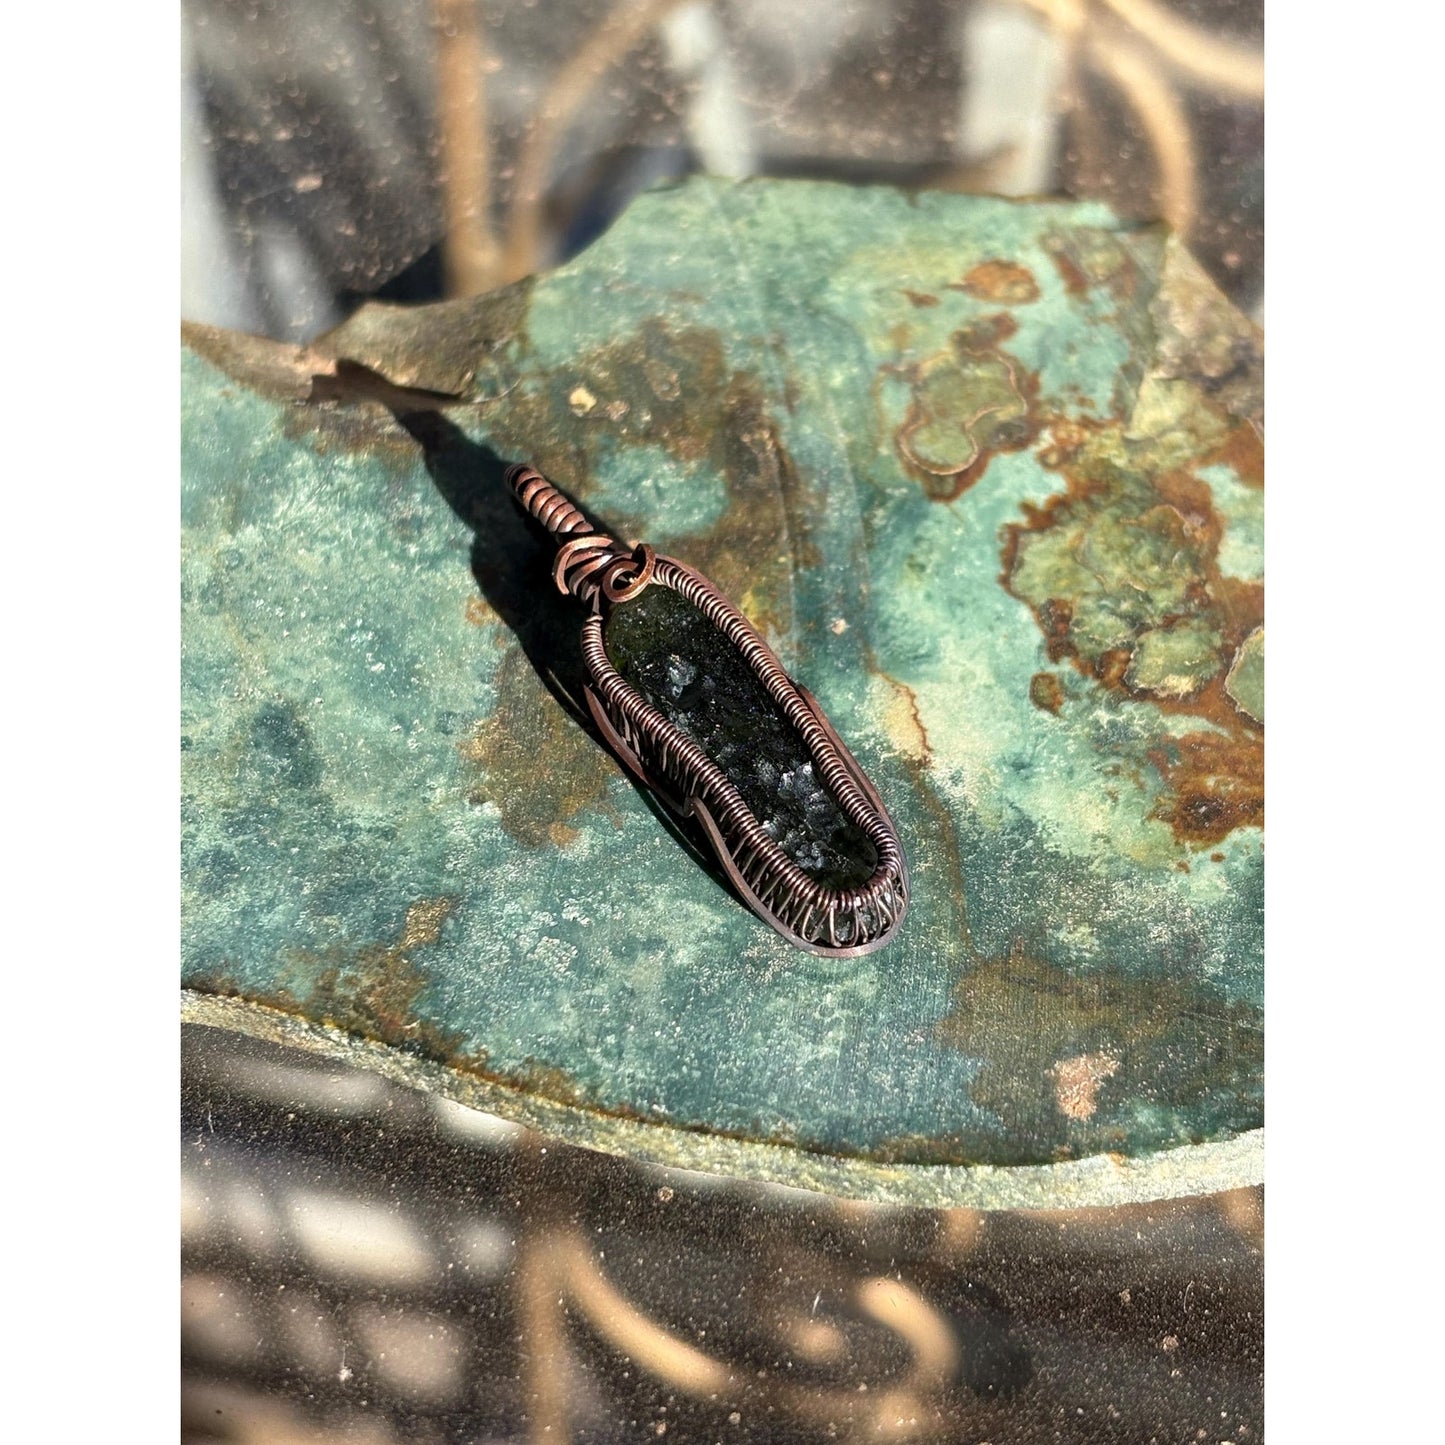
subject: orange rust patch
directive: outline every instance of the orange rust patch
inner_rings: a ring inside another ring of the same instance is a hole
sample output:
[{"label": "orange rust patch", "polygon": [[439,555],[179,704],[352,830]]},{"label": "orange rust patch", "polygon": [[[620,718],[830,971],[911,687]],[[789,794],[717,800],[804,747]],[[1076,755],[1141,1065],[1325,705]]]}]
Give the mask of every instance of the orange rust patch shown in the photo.
[{"label": "orange rust patch", "polygon": [[1049,661],[1058,662],[1076,656],[1077,651],[1069,635],[1073,609],[1067,599],[1049,599],[1038,609],[1037,617],[1044,634]]},{"label": "orange rust patch", "polygon": [[906,757],[925,766],[932,764],[932,751],[927,731],[920,714],[916,694],[912,688],[879,669],[878,674],[894,690],[894,699],[885,707],[884,724],[890,737]]},{"label": "orange rust patch", "polygon": [[1009,313],[996,313],[983,318],[978,322],[965,327],[954,336],[954,345],[965,349],[983,352],[997,347],[1017,334],[1019,324]]},{"label": "orange rust patch", "polygon": [[1200,732],[1172,739],[1150,751],[1149,756],[1165,780],[1170,792],[1162,798],[1153,815],[1170,824],[1178,841],[1200,846],[1217,844],[1238,827],[1264,825],[1264,775],[1262,742],[1256,734],[1240,737]]},{"label": "orange rust patch", "polygon": [[980,478],[995,455],[1028,447],[1037,433],[1035,410],[1039,387],[1038,378],[1000,347],[1017,329],[1012,317],[1002,314],[980,319],[954,333],[948,349],[900,370],[913,390],[908,411],[894,438],[904,468],[919,479],[929,499],[946,503],[956,500]]},{"label": "orange rust patch", "polygon": [[1107,230],[1078,228],[1045,237],[1044,246],[1070,295],[1083,296],[1094,288],[1101,288],[1121,307],[1130,306],[1137,294],[1139,279],[1138,268],[1129,246],[1119,235]]},{"label": "orange rust patch", "polygon": [[[1179,843],[1198,848],[1219,843],[1234,827],[1260,824],[1263,812],[1263,728],[1234,705],[1225,689],[1229,660],[1263,619],[1263,583],[1223,576],[1217,557],[1223,530],[1210,487],[1189,469],[1155,473],[1130,465],[1114,426],[1051,424],[1052,440],[1039,459],[1062,472],[1066,488],[1039,506],[1024,505],[1024,520],[1002,529],[1002,585],[1031,607],[1053,662],[1069,659],[1084,676],[1170,715],[1196,718],[1220,728],[1219,734],[1197,733],[1161,745],[1148,755],[1165,788],[1150,816],[1169,822]],[[1142,641],[1154,646],[1182,626],[1212,639],[1183,686],[1172,692],[1131,671]],[[1024,556],[1034,537],[1053,530],[1058,537],[1023,570]],[[1211,673],[1208,662],[1217,652],[1219,665]],[[1132,569],[1115,559],[1133,556]]]},{"label": "orange rust patch", "polygon": [[[751,595],[750,620],[764,631],[787,637],[793,629],[791,572],[820,565],[810,519],[817,504],[811,481],[799,475],[785,445],[767,393],[753,373],[731,368],[718,333],[706,328],[673,329],[651,318],[613,342],[580,353],[543,385],[518,390],[495,418],[491,444],[500,454],[527,456],[546,474],[566,480],[570,492],[586,505],[590,478],[606,467],[618,447],[646,446],[664,449],[679,461],[720,477],[728,492],[726,509],[706,530],[658,537],[644,515],[612,514],[600,519],[620,536],[640,535],[684,558],[731,596]],[[569,399],[581,385],[597,402],[579,417]],[[782,537],[792,552],[778,547]]]},{"label": "orange rust patch", "polygon": [[[1046,441],[1037,454],[1040,462],[1045,468],[1064,471],[1093,437],[1099,434],[1104,426],[1098,421],[1077,417],[1055,416],[1048,418]],[[1025,502],[1026,512],[1039,510]]]},{"label": "orange rust patch", "polygon": [[969,1092],[973,1101],[997,1114],[1013,1134],[1014,1162],[1036,1162],[1050,1155],[1046,1141],[1056,1137],[1058,1110],[1088,1128],[1071,1132],[1070,1155],[1087,1138],[1090,1149],[1121,1147],[1118,1120],[1107,1119],[1109,1096],[1100,1099],[1099,1085],[1117,1074],[1119,1097],[1180,1101],[1206,1096],[1254,1074],[1263,1059],[1263,1036],[1258,1008],[1218,997],[1185,969],[1173,975],[1136,975],[1107,963],[1088,968],[1070,968],[1051,963],[1017,940],[1006,954],[966,964],[954,990],[951,1009],[937,1024],[938,1040],[984,1059]]},{"label": "orange rust patch", "polygon": [[1123,647],[1100,652],[1096,666],[1096,675],[1107,689],[1122,688],[1132,659],[1132,653]]},{"label": "orange rust patch", "polygon": [[1036,707],[1056,715],[1060,712],[1064,699],[1064,692],[1061,682],[1055,674],[1047,672],[1036,672],[1030,681],[1030,700]]},{"label": "orange rust patch", "polygon": [[[273,1004],[363,1037],[443,1059],[453,1056],[460,1046],[463,1035],[417,1018],[414,1009],[428,979],[411,955],[418,949],[438,943],[442,925],[458,904],[455,898],[442,897],[420,900],[410,906],[397,941],[334,947],[318,951],[294,950],[286,965],[298,988],[279,990]],[[299,995],[307,999],[304,1009],[296,1002]]]},{"label": "orange rust patch", "polygon": [[483,626],[497,620],[496,614],[484,598],[480,594],[474,593],[467,598],[464,614],[466,622],[475,626]]},{"label": "orange rust patch", "polygon": [[455,906],[455,900],[447,896],[419,901],[408,908],[401,938],[397,946],[402,951],[416,947],[433,944],[439,940],[441,926]]},{"label": "orange rust patch", "polygon": [[995,259],[981,263],[970,270],[960,283],[950,283],[948,288],[962,291],[979,299],[1010,305],[1031,303],[1039,299],[1039,288],[1031,272],[1021,264]]},{"label": "orange rust patch", "polygon": [[1200,465],[1229,464],[1243,484],[1259,489],[1264,485],[1264,442],[1262,429],[1251,419],[1232,428],[1221,443],[1201,459]]},{"label": "orange rust patch", "polygon": [[944,802],[931,775],[932,753],[927,733],[917,709],[917,693],[882,668],[872,647],[865,639],[863,643],[866,669],[870,674],[882,678],[893,690],[898,704],[906,703],[921,753],[900,748],[900,757],[928,819],[929,866],[936,864],[945,876],[941,894],[948,900],[954,928],[965,952],[972,953],[973,946],[968,915],[968,884],[965,878],[958,820],[955,811]]},{"label": "orange rust patch", "polygon": [[1067,292],[1075,297],[1087,294],[1090,286],[1089,278],[1074,259],[1061,247],[1050,248],[1050,257],[1064,284]]}]

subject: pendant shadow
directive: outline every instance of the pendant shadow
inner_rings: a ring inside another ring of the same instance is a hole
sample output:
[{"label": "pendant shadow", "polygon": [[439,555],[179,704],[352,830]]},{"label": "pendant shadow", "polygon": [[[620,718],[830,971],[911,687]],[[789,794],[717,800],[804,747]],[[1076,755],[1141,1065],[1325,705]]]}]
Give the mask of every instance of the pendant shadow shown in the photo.
[{"label": "pendant shadow", "polygon": [[[557,546],[548,533],[517,504],[503,478],[516,458],[506,458],[472,439],[440,410],[456,403],[454,398],[398,387],[359,363],[339,360],[334,377],[315,377],[312,396],[346,402],[379,401],[419,446],[427,472],[448,506],[473,533],[469,567],[482,596],[518,641],[527,660],[551,695],[597,746],[610,752],[585,703],[587,676],[580,647],[581,615],[577,602],[557,591],[550,574]],[[623,774],[654,816],[719,888],[736,898],[698,823],[675,815],[622,766]],[[590,524],[604,534],[609,528],[582,503],[576,503]]]}]

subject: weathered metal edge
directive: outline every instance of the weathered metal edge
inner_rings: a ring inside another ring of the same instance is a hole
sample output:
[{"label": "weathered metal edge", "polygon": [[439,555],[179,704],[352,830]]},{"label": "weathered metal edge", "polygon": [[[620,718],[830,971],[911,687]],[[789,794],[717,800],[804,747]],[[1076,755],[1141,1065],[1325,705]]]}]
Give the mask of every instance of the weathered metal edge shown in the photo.
[{"label": "weathered metal edge", "polygon": [[1264,1128],[1223,1141],[1178,1147],[1133,1158],[1103,1155],[1045,1166],[884,1165],[859,1159],[834,1158],[782,1145],[737,1140],[656,1123],[614,1117],[535,1096],[247,1000],[182,990],[181,1022],[225,1029],[269,1042],[296,1047],[537,1130],[563,1142],[665,1166],[748,1179],[871,1202],[924,1208],[1031,1209],[1114,1206],[1224,1191],[1263,1183]]}]

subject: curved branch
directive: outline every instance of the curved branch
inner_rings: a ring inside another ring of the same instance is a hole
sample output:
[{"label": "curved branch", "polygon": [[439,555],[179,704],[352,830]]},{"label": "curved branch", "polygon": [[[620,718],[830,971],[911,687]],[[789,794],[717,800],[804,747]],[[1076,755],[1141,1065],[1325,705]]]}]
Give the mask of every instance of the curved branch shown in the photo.
[{"label": "curved branch", "polygon": [[673,1387],[701,1397],[724,1392],[733,1378],[726,1365],[683,1341],[645,1315],[623,1295],[601,1271],[587,1246],[578,1237],[567,1235],[553,1245],[558,1282],[570,1298],[617,1349]]},{"label": "curved branch", "polygon": [[959,1346],[955,1333],[946,1318],[916,1290],[900,1280],[884,1276],[875,1276],[859,1282],[854,1294],[861,1309],[905,1340],[914,1353],[914,1368],[910,1373],[909,1383],[916,1387],[940,1387],[958,1366]]},{"label": "curved branch", "polygon": [[902,1378],[877,1382],[883,1389],[865,1397],[854,1387],[807,1387],[770,1379],[763,1382],[694,1347],[644,1314],[604,1274],[586,1241],[569,1232],[549,1244],[550,1282],[613,1347],[672,1387],[701,1398],[769,1401],[792,1418],[823,1423],[869,1422],[880,1433],[891,1433],[899,1418],[918,1414],[944,1390],[958,1367],[960,1347],[956,1332],[946,1317],[911,1286],[886,1276],[859,1280],[852,1294],[860,1311],[905,1342],[914,1359]]},{"label": "curved branch", "polygon": [[442,193],[445,222],[443,250],[449,295],[475,295],[494,285],[498,251],[491,218],[491,150],[485,91],[487,56],[480,14],[473,0],[434,0],[438,111],[442,159]]}]

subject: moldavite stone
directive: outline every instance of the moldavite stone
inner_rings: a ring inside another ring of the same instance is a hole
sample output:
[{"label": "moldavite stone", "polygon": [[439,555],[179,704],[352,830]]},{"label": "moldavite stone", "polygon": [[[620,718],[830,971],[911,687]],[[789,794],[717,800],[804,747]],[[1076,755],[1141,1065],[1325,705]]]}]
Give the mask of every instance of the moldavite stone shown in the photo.
[{"label": "moldavite stone", "polygon": [[[374,307],[306,350],[192,328],[183,368],[183,973],[187,1017],[314,1047],[599,1149],[858,1195],[929,1204],[1062,1205],[1223,1188],[1257,1179],[1262,1151],[1263,612],[1259,338],[1174,240],[1092,204],[1034,203],[817,184],[698,180],[642,197],[592,249],[560,269],[496,294],[419,309]],[[911,862],[912,908],[897,938],[863,960],[822,959],[794,949],[737,903],[670,834],[581,721],[580,609],[550,584],[550,557],[520,520],[500,473],[528,459],[579,497],[614,537],[638,537],[698,568],[734,600],[826,711],[886,800]]]},{"label": "moldavite stone", "polygon": [[836,890],[864,886],[877,868],[878,856],[872,841],[846,817],[836,799],[817,776],[806,746],[736,650],[693,604],[671,589],[653,585],[631,601],[614,608],[605,625],[604,642],[613,666],[670,722],[701,748],[731,781],[768,835],[811,877]]}]

